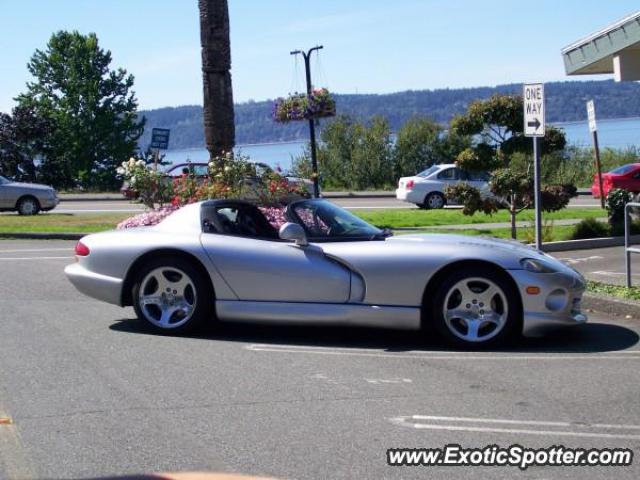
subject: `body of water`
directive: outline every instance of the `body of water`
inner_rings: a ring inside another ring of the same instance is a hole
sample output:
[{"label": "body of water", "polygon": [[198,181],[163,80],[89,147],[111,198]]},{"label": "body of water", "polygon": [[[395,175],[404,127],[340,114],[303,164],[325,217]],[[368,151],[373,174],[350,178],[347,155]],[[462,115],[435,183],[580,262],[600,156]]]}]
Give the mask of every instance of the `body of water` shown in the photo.
[{"label": "body of water", "polygon": [[[249,156],[251,160],[265,163],[275,168],[279,166],[285,171],[289,169],[294,158],[302,154],[307,143],[306,141],[287,142],[238,146],[235,150]],[[601,148],[609,147],[619,149],[635,146],[640,146],[640,117],[633,118],[597,120],[599,143]],[[565,122],[553,124],[565,131],[567,139],[569,145],[574,145],[585,147],[591,146],[591,134],[588,128],[588,122]],[[182,163],[187,161],[196,162],[203,162],[208,161],[209,155],[206,149],[167,150],[165,160],[173,164]]]}]

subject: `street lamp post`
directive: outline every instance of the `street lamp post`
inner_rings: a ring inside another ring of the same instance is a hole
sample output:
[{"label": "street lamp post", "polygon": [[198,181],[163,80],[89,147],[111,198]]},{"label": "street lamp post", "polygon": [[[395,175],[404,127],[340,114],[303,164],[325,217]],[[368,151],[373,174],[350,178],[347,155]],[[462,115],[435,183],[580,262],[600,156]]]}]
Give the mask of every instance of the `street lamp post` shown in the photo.
[{"label": "street lamp post", "polygon": [[[313,194],[314,198],[319,198],[319,191],[318,170],[316,150],[315,125],[315,118],[309,118],[310,143],[312,166]],[[320,45],[310,49],[306,52],[301,50],[297,50],[290,52],[293,55],[302,55],[304,59],[305,65],[307,95],[310,96],[312,92],[311,74],[310,67],[310,57],[313,52],[324,48]]]}]

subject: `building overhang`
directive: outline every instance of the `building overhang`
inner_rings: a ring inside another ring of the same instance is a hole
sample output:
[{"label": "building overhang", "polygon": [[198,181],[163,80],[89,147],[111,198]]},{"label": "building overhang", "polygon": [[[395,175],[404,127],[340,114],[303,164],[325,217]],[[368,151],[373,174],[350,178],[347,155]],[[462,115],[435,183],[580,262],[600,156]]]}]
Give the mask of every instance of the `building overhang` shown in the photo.
[{"label": "building overhang", "polygon": [[621,19],[621,20],[566,47],[562,51],[563,58],[567,75],[614,74],[616,81],[635,81],[640,80],[640,11]]}]

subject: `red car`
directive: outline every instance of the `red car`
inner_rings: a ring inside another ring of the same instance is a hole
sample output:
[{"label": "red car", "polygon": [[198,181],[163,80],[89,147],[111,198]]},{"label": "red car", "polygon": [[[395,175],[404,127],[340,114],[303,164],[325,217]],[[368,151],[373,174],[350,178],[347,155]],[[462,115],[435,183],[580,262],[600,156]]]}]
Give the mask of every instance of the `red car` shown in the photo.
[{"label": "red car", "polygon": [[[635,194],[640,193],[640,163],[631,163],[616,168],[602,175],[604,196],[608,195],[610,190],[618,188],[623,189]],[[591,188],[592,194],[595,198],[600,198],[600,191],[597,173],[596,174]]]}]

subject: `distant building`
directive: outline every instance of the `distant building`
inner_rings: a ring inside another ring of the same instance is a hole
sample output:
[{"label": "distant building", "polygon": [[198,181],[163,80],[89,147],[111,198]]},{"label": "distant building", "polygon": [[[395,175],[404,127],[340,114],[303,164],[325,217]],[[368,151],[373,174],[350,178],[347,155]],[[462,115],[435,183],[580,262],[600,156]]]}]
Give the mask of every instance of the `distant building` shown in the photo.
[{"label": "distant building", "polygon": [[567,75],[614,74],[615,81],[640,81],[640,11],[621,19],[621,20],[566,47],[562,51],[563,58]]}]

